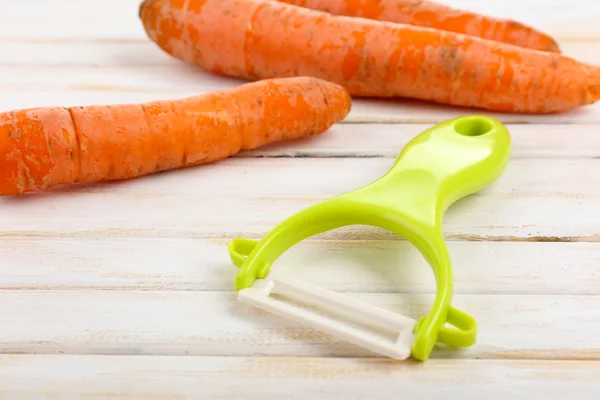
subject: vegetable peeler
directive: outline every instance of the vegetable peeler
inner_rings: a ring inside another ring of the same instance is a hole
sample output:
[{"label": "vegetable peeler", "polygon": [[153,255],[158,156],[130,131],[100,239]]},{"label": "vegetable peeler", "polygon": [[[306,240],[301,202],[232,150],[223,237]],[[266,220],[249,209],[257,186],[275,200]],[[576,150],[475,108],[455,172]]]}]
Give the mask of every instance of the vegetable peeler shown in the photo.
[{"label": "vegetable peeler", "polygon": [[[410,357],[423,361],[428,359],[436,344],[440,343],[454,348],[472,346],[476,340],[476,321],[472,316],[452,306],[453,284],[451,260],[443,235],[442,222],[445,211],[452,203],[489,185],[502,174],[510,158],[511,144],[509,132],[500,121],[480,114],[455,118],[435,125],[413,138],[401,151],[390,170],[371,184],[313,205],[283,221],[259,241],[242,238],[233,239],[228,246],[229,255],[234,265],[238,267],[235,284],[239,300],[259,308],[299,322],[393,359],[404,360]],[[436,280],[436,296],[428,313],[417,320],[403,316],[296,279],[268,272],[273,263],[289,248],[308,237],[348,225],[369,225],[385,229],[405,238],[416,247],[432,269]],[[309,303],[343,315],[348,318],[393,332],[395,340],[386,340],[357,328],[274,299],[270,295],[275,288],[286,290],[292,299]]]}]

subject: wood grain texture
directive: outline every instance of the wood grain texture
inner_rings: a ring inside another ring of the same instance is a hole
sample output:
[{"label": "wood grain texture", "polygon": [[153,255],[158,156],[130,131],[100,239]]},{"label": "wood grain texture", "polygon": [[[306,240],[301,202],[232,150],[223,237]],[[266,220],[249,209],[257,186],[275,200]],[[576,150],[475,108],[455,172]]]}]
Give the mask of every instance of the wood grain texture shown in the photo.
[{"label": "wood grain texture", "polygon": [[179,357],[61,356],[13,356],[0,356],[0,385],[8,398],[30,399],[121,399],[126,400],[171,399],[238,399],[243,391],[243,399],[267,400],[284,398],[297,399],[364,399],[366,394],[381,399],[397,399],[399,393],[409,399],[455,399],[458,393],[466,400],[517,398],[559,400],[577,394],[577,400],[596,399],[600,386],[600,362],[480,361],[476,360],[460,361],[435,360],[425,364],[399,363],[382,359],[354,359],[350,358],[320,359],[202,357]]},{"label": "wood grain texture", "polygon": [[[17,237],[0,240],[1,275],[0,290],[115,290],[192,291],[232,291],[235,270],[226,251],[227,241],[215,239],[143,238],[105,238],[98,240],[83,238],[46,238]],[[448,244],[454,267],[455,292],[460,294],[593,295],[599,294],[600,276],[600,243],[467,242],[451,240]],[[399,293],[434,293],[436,284],[431,270],[417,250],[406,241],[308,240],[292,248],[279,259],[273,268],[301,279],[342,292]]]},{"label": "wood grain texture", "polygon": [[[296,211],[315,203],[373,182],[387,172],[395,161],[391,158],[295,159],[253,159],[235,158],[218,163],[108,184],[73,186],[19,197],[0,198],[0,235],[5,236],[60,236],[97,237],[116,236],[232,238],[238,236],[259,237]],[[496,183],[457,202],[447,211],[444,222],[444,231],[449,239],[469,240],[566,241],[598,241],[600,232],[596,217],[600,192],[600,186],[595,184],[600,159],[514,159]],[[370,227],[352,226],[328,232],[317,237],[323,238],[388,239],[398,237],[386,231]]]},{"label": "wood grain texture", "polygon": [[425,364],[395,362],[385,359],[355,359],[349,358],[319,359],[203,357],[93,356],[34,356],[12,355],[0,357],[0,386],[7,399],[37,400],[58,398],[67,400],[94,399],[146,400],[151,399],[238,399],[243,394],[244,399],[268,400],[286,398],[307,400],[318,399],[364,399],[367,394],[378,399],[397,399],[399,394],[408,399],[455,399],[458,393],[463,400],[533,399],[560,400],[576,395],[581,400],[596,399],[600,386],[600,362],[481,361],[477,360],[459,361],[434,360]]},{"label": "wood grain texture", "polygon": [[[235,291],[166,291],[10,290],[0,292],[0,299],[3,305],[0,309],[0,353],[160,355],[337,357],[371,357],[375,354],[322,333],[238,302]],[[478,337],[475,345],[466,349],[456,350],[440,347],[432,352],[432,358],[483,359],[537,359],[600,360],[600,336],[596,333],[600,322],[600,296],[480,294],[457,294],[453,301],[453,305],[471,314],[478,321]],[[347,295],[413,318],[418,318],[427,312],[433,299],[433,294],[352,293]]]}]

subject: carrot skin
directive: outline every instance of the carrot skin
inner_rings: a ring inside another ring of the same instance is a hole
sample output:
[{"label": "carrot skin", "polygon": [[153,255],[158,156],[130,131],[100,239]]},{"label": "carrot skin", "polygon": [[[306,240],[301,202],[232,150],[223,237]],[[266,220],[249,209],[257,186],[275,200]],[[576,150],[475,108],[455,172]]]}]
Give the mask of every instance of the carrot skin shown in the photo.
[{"label": "carrot skin", "polygon": [[421,26],[479,37],[490,40],[498,41],[522,47],[551,52],[561,52],[557,43],[551,36],[524,24],[513,20],[492,17],[438,3],[430,0],[276,0],[281,2],[327,12],[337,15],[365,18],[384,21]]},{"label": "carrot skin", "polygon": [[79,165],[77,140],[74,133],[72,121],[68,109],[56,107],[49,107],[36,109],[11,111],[0,114],[0,194],[6,190],[12,194],[19,192],[19,188],[34,187],[46,187],[51,182],[58,184],[70,182],[77,176]]},{"label": "carrot skin", "polygon": [[253,80],[297,76],[312,76],[342,85],[354,96],[388,98],[397,97],[412,98],[446,104],[503,112],[544,114],[562,112],[593,103],[599,99],[600,68],[582,63],[560,54],[529,49],[461,34],[417,26],[335,15],[320,11],[273,1],[251,0],[190,0],[185,3],[177,0],[145,0],[141,5],[140,15],[148,36],[161,48],[172,56],[215,73]]},{"label": "carrot skin", "polygon": [[0,195],[13,195],[47,189],[60,184],[85,183],[129,179],[161,171],[209,163],[229,157],[243,150],[249,150],[282,140],[300,138],[324,133],[329,127],[345,118],[351,109],[351,99],[347,90],[339,85],[309,77],[295,77],[287,79],[274,79],[244,84],[232,89],[176,100],[157,101],[141,104],[105,105],[74,107],[45,107],[4,112],[0,116]]}]

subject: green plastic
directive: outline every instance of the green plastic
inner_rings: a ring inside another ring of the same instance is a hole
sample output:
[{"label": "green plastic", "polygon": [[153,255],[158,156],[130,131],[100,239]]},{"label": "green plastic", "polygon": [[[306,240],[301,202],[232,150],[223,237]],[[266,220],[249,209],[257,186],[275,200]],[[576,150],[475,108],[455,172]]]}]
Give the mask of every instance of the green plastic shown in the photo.
[{"label": "green plastic", "polygon": [[256,279],[266,277],[272,264],[293,245],[311,236],[344,226],[357,224],[374,226],[389,230],[407,239],[417,248],[434,271],[437,293],[429,313],[420,318],[414,330],[415,338],[410,354],[418,360],[426,360],[437,342],[453,347],[468,347],[476,342],[476,321],[468,314],[451,306],[453,294],[453,280],[450,256],[443,236],[442,223],[444,213],[452,203],[489,185],[501,175],[510,158],[511,146],[509,133],[504,125],[495,119],[485,116],[473,115],[453,119],[434,126],[415,137],[402,150],[392,167],[383,177],[364,187],[308,207],[279,224],[260,241],[239,238],[231,241],[228,248],[232,262],[239,268],[235,283],[237,291],[251,286]]}]

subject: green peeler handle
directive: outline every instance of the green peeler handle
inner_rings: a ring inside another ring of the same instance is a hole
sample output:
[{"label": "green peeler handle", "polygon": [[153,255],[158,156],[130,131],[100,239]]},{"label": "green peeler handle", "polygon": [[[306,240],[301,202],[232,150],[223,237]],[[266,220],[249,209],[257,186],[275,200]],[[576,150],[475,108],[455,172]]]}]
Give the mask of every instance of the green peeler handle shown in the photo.
[{"label": "green peeler handle", "polygon": [[[246,239],[236,239],[229,243],[229,252],[233,263],[240,268],[236,277],[236,290],[251,286],[256,278],[264,278],[275,260],[289,248],[305,238],[346,225],[357,224],[377,226],[394,232],[410,241],[421,253],[432,268],[436,278],[437,292],[431,311],[417,323],[414,332],[416,336],[412,352],[415,358],[425,360],[437,342],[456,347],[469,346],[475,342],[476,325],[473,317],[451,306],[453,291],[451,262],[442,231],[443,212],[455,201],[487,186],[501,175],[510,158],[510,136],[502,123],[490,117],[474,115],[453,119],[436,125],[417,136],[404,147],[392,167],[385,175],[369,185],[314,205],[297,213],[280,224],[258,242]],[[455,327],[447,329],[446,322]]]}]

